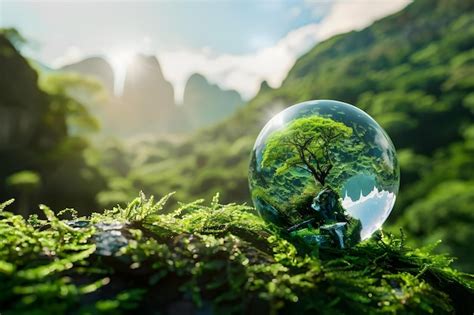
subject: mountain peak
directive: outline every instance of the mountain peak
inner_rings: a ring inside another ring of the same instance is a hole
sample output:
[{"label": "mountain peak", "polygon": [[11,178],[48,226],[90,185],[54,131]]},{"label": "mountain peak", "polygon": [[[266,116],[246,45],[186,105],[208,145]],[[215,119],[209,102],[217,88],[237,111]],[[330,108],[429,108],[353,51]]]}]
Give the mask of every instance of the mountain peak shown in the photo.
[{"label": "mountain peak", "polygon": [[273,90],[273,88],[269,86],[268,82],[265,80],[261,82],[259,90],[258,94],[259,93],[266,91]]},{"label": "mountain peak", "polygon": [[131,61],[127,66],[127,77],[130,75],[141,75],[145,74],[152,75],[163,80],[165,80],[160,64],[157,58],[153,55],[148,55],[139,53],[134,55]]},{"label": "mountain peak", "polygon": [[203,74],[198,73],[194,73],[189,77],[188,82],[191,81],[203,81],[208,82],[207,78],[202,75]]},{"label": "mountain peak", "polygon": [[190,114],[190,121],[195,128],[221,120],[232,114],[236,109],[238,107],[244,103],[239,93],[234,90],[226,90],[222,89],[216,84],[212,84],[201,74],[195,73],[189,77],[185,87],[183,101],[183,106]]},{"label": "mountain peak", "polygon": [[80,61],[63,66],[58,70],[66,72],[73,72],[85,75],[94,77],[102,83],[109,93],[113,94],[114,78],[114,72],[112,66],[103,57],[97,56],[93,56],[84,59]]}]

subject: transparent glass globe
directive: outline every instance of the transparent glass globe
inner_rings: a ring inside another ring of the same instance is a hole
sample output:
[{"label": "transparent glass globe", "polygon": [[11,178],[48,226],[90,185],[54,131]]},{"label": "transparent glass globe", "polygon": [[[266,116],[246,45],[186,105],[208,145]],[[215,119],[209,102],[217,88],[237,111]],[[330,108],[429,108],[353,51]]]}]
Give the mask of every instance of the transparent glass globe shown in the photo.
[{"label": "transparent glass globe", "polygon": [[284,110],[272,118],[264,127],[257,138],[252,152],[249,169],[249,183],[253,203],[261,216],[286,230],[294,236],[303,238],[305,242],[323,247],[347,248],[367,238],[380,228],[389,215],[394,205],[399,186],[399,167],[394,146],[388,136],[375,120],[358,108],[343,102],[327,100],[316,100],[294,105]]}]

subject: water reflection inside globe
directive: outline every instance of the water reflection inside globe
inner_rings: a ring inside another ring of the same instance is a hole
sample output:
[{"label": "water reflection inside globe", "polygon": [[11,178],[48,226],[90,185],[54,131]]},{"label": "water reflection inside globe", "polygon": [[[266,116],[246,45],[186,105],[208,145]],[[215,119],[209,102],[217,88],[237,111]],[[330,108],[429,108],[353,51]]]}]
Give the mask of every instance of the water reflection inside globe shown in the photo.
[{"label": "water reflection inside globe", "polygon": [[308,243],[320,246],[345,248],[353,245],[369,237],[380,228],[389,215],[394,205],[399,185],[399,168],[394,147],[390,139],[380,126],[367,114],[354,106],[341,102],[324,100],[301,103],[290,107],[273,117],[264,127],[258,137],[254,146],[249,167],[249,182],[252,198],[255,206],[263,218],[276,224],[285,229],[294,236],[301,237]]}]

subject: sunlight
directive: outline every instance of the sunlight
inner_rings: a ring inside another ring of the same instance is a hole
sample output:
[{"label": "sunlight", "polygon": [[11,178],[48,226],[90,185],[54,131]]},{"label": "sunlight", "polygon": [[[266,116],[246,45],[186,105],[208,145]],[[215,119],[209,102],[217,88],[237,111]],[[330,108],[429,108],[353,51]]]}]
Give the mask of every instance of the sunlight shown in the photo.
[{"label": "sunlight", "polygon": [[106,54],[106,57],[113,69],[115,78],[114,83],[114,94],[119,97],[122,94],[127,68],[132,61],[136,53],[134,50],[128,49],[122,49],[124,50],[119,50]]}]

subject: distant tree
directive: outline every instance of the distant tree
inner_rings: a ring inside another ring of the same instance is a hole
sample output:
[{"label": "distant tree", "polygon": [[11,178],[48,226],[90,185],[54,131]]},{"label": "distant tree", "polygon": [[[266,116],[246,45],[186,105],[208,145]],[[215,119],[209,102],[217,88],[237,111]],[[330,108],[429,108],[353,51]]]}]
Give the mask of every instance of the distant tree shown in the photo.
[{"label": "distant tree", "polygon": [[341,122],[337,122],[332,119],[314,116],[316,117],[310,117],[300,118],[292,122],[283,129],[272,134],[268,140],[263,156],[262,166],[268,166],[276,163],[280,165],[277,169],[277,175],[294,168],[299,168],[310,173],[316,184],[320,184],[324,187],[327,178],[339,158],[334,149],[341,146],[352,134],[352,129]]}]

